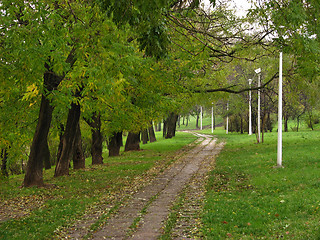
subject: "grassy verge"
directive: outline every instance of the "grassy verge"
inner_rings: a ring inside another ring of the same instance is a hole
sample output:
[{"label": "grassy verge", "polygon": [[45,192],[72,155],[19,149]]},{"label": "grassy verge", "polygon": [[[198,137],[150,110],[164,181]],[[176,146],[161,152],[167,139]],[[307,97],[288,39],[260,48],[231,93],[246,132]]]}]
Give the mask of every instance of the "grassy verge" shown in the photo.
[{"label": "grassy verge", "polygon": [[283,133],[283,162],[284,168],[274,168],[276,161],[277,137],[276,133],[269,133],[265,135],[265,144],[256,144],[255,136],[235,134],[225,135],[224,130],[219,130],[214,133],[227,142],[226,146],[217,159],[215,169],[211,174],[208,186],[207,201],[203,218],[205,227],[204,232],[207,239],[276,239],[280,238],[289,239],[320,239],[319,223],[320,219],[320,180],[319,176],[320,164],[319,158],[320,152],[320,144],[319,131],[308,131]]},{"label": "grassy verge", "polygon": [[44,178],[46,183],[50,183],[54,187],[48,188],[19,188],[23,180],[24,175],[19,175],[13,176],[8,180],[0,182],[0,191],[1,211],[19,212],[21,216],[15,219],[7,220],[0,223],[0,239],[48,239],[53,238],[56,230],[66,226],[84,213],[87,208],[97,203],[101,197],[106,201],[106,196],[116,194],[130,185],[133,179],[140,177],[150,169],[157,166],[160,162],[169,164],[174,157],[176,151],[195,140],[195,136],[185,133],[177,133],[176,138],[163,140],[160,132],[157,136],[157,142],[145,145],[140,145],[143,151],[122,153],[121,157],[109,158],[106,155],[104,159],[105,164],[100,166],[89,166],[86,170],[72,171],[70,176],[53,178],[54,169],[49,170],[44,172]]}]

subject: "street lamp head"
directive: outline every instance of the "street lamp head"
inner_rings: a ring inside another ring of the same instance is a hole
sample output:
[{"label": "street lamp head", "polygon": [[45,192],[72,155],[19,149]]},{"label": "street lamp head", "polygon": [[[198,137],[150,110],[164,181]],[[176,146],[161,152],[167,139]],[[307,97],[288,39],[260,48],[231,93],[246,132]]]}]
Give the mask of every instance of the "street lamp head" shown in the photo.
[{"label": "street lamp head", "polygon": [[252,79],[248,79],[249,83],[250,86],[252,82]]},{"label": "street lamp head", "polygon": [[258,74],[261,72],[261,68],[259,68],[254,71]]}]

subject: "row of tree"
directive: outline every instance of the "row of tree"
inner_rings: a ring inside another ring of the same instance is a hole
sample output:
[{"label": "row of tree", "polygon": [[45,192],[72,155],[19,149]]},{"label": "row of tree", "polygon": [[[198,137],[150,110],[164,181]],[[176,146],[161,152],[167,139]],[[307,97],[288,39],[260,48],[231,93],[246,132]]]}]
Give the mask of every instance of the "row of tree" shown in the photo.
[{"label": "row of tree", "polygon": [[[148,130],[152,138],[151,123],[164,120],[164,136],[169,138],[174,136],[178,115],[188,112],[196,103],[211,104],[219,98],[227,98],[226,93],[244,94],[250,88],[242,83],[247,81],[240,73],[243,69],[250,70],[258,64],[268,65],[276,60],[264,56],[274,55],[275,48],[282,46],[293,65],[288,70],[288,81],[293,82],[302,79],[297,77],[308,71],[304,84],[295,85],[300,89],[306,84],[315,89],[317,73],[314,69],[310,72],[310,64],[318,61],[318,52],[308,51],[310,46],[317,45],[317,25],[306,16],[310,11],[316,17],[316,0],[301,5],[299,1],[257,1],[257,5],[246,18],[237,18],[233,10],[228,10],[227,1],[211,1],[210,8],[204,9],[200,0],[89,0],[27,0],[3,0],[0,4],[0,142],[2,162],[7,163],[29,156],[23,186],[43,185],[43,167],[50,167],[50,156],[56,151],[55,177],[68,174],[71,159],[76,168],[84,167],[84,156],[81,141],[90,131],[92,164],[102,164],[102,142],[107,139],[110,156],[119,154],[122,132],[128,132],[125,150],[138,149],[140,131],[145,142]],[[277,14],[278,10],[295,12],[297,7],[303,16],[298,20],[291,14],[288,22],[277,20],[284,17]],[[264,88],[277,78],[273,63],[266,72]],[[305,33],[303,27],[307,22],[311,26]],[[291,31],[293,26],[301,26],[298,32]],[[262,26],[254,31],[253,22]],[[279,36],[277,41],[272,41],[271,36]],[[313,55],[309,58],[304,57],[306,52]],[[60,143],[48,146],[51,141]]]}]

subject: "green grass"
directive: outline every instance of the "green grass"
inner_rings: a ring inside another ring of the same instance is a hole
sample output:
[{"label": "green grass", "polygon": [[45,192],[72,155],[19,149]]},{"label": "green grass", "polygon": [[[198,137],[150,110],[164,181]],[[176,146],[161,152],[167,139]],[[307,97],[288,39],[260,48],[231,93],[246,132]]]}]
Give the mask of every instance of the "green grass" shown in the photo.
[{"label": "green grass", "polygon": [[[69,224],[83,214],[87,208],[97,203],[102,197],[105,201],[107,195],[115,194],[131,184],[133,179],[140,176],[160,162],[168,164],[174,159],[176,151],[195,140],[195,136],[185,133],[180,132],[175,138],[166,140],[161,137],[161,133],[157,133],[157,142],[151,143],[145,145],[141,144],[143,151],[133,152],[122,152],[121,157],[108,158],[106,153],[104,153],[104,165],[98,166],[90,166],[85,170],[71,171],[70,176],[66,176],[57,178],[53,178],[54,168],[44,172],[44,176],[45,182],[53,185],[55,187],[47,188],[19,188],[23,180],[24,175],[19,175],[11,176],[9,180],[1,180],[0,185],[0,194],[1,204],[5,201],[9,203],[16,202],[15,206],[19,205],[23,208],[26,205],[35,205],[39,199],[44,199],[45,202],[25,216],[20,218],[10,220],[0,223],[0,239],[52,239],[56,230]],[[27,208],[23,210],[27,213]]]},{"label": "green grass", "polygon": [[[319,175],[320,169],[320,144],[319,131],[304,130],[303,132],[295,132],[283,133],[283,168],[275,168],[277,160],[277,133],[269,133],[265,134],[265,142],[261,144],[256,144],[255,136],[242,135],[233,133],[226,135],[224,129],[214,131],[220,139],[228,142],[216,161],[216,168],[211,174],[207,188],[208,190],[204,217],[203,215],[204,231],[207,239],[276,239],[280,238],[289,239],[320,239],[319,223],[320,217],[320,179]],[[209,133],[209,129],[203,132]]]}]

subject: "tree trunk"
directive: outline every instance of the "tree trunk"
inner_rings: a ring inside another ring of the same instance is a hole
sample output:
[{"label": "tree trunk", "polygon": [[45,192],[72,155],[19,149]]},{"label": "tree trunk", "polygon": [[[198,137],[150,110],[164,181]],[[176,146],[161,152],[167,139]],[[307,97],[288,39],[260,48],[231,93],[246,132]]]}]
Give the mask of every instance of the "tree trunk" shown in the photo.
[{"label": "tree trunk", "polygon": [[145,129],[141,131],[141,139],[143,144],[147,144],[149,140],[148,131],[148,129]]},{"label": "tree trunk", "polygon": [[198,130],[199,126],[199,114],[197,114],[196,119],[196,127]]},{"label": "tree trunk", "polygon": [[287,132],[288,132],[288,118],[286,114],[284,117],[284,131]]},{"label": "tree trunk", "polygon": [[125,147],[125,151],[136,151],[140,150],[140,132],[138,133],[129,132],[126,142]]},{"label": "tree trunk", "polygon": [[301,116],[300,114],[297,118],[297,133],[299,131],[300,117]]},{"label": "tree trunk", "polygon": [[56,177],[65,175],[69,175],[69,167],[72,155],[74,151],[75,139],[76,139],[77,127],[79,123],[80,115],[80,105],[75,103],[72,103],[69,111],[65,130],[62,139],[62,149],[60,157],[57,162],[57,163],[54,176]]},{"label": "tree trunk", "polygon": [[153,142],[157,141],[156,140],[155,132],[154,129],[152,121],[151,122],[150,124],[152,125],[148,128],[149,136],[150,143]]},{"label": "tree trunk", "polygon": [[118,156],[120,155],[120,147],[123,146],[122,139],[122,132],[115,132],[109,139],[108,143],[109,157]]},{"label": "tree trunk", "polygon": [[85,168],[85,157],[83,152],[81,134],[80,123],[78,123],[76,131],[75,141],[74,144],[73,161],[73,168],[76,169],[80,169]]},{"label": "tree trunk", "polygon": [[178,115],[172,112],[172,113],[169,114],[169,116],[166,121],[167,129],[165,138],[167,138],[165,139],[171,138],[175,136],[176,126],[177,121],[178,117]]},{"label": "tree trunk", "polygon": [[103,149],[102,142],[103,144],[103,137],[101,131],[101,121],[100,114],[94,114],[94,115],[92,119],[91,129],[92,137],[92,145],[91,150],[92,160],[92,164],[103,164],[103,159],[102,155]]},{"label": "tree trunk", "polygon": [[3,177],[7,177],[9,176],[7,168],[7,164],[8,156],[7,149],[3,148],[5,149],[2,149],[1,154],[2,161],[1,168],[1,173]]},{"label": "tree trunk", "polygon": [[158,131],[161,131],[161,120],[158,124]]},{"label": "tree trunk", "polygon": [[91,127],[92,141],[91,147],[92,163],[93,165],[98,164],[103,164],[103,159],[102,155],[103,149],[102,142],[103,144],[103,137],[101,133],[101,122],[100,113],[94,113],[91,119],[90,120],[86,119],[85,120],[90,127]]},{"label": "tree trunk", "polygon": [[[43,94],[41,99],[39,115],[36,130],[34,135],[32,144],[30,149],[30,153],[27,165],[26,173],[24,178],[23,187],[38,186],[44,186],[43,177],[43,163],[46,158],[50,159],[50,154],[47,139],[51,123],[52,117],[53,108],[50,104],[50,100]],[[52,70],[48,64],[44,64],[47,71],[44,74],[44,89],[46,94],[48,94],[57,88],[58,86],[64,78],[65,75],[61,76],[56,75]],[[72,67],[76,60],[74,56],[75,48],[73,48],[69,54],[65,62]]]},{"label": "tree trunk", "polygon": [[47,139],[48,134],[51,123],[53,107],[50,105],[50,101],[43,95],[41,101],[38,121],[36,129],[30,151],[29,159],[27,165],[26,173],[24,178],[23,187],[38,186],[44,186],[43,177],[43,163],[46,161],[43,159],[48,158],[50,161],[50,154]]},{"label": "tree trunk", "polygon": [[163,137],[164,139],[167,133],[167,120],[163,120]]},{"label": "tree trunk", "polygon": [[60,159],[61,154],[62,150],[63,143],[62,142],[64,130],[64,125],[62,124],[60,124],[59,130],[60,128],[59,137],[59,144],[57,153],[56,160],[55,164],[57,164],[57,160]]}]

